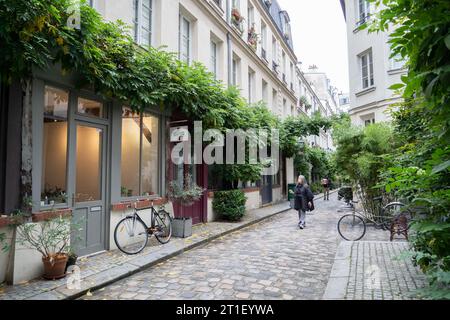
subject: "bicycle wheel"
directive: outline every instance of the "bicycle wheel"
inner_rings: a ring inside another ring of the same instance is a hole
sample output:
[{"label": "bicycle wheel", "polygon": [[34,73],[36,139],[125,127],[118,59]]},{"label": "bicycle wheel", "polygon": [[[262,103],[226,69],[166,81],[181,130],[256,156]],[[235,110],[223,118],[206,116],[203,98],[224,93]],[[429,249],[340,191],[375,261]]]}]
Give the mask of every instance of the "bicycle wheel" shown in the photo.
[{"label": "bicycle wheel", "polygon": [[366,229],[366,225],[362,217],[352,214],[348,214],[341,217],[338,223],[338,232],[342,238],[348,241],[357,241],[361,239],[365,235]]},{"label": "bicycle wheel", "polygon": [[117,225],[114,232],[114,239],[117,246],[119,250],[126,254],[131,255],[137,254],[141,252],[146,246],[148,241],[148,236],[147,229],[144,223],[140,220],[133,216],[129,216],[121,220]]},{"label": "bicycle wheel", "polygon": [[155,214],[155,228],[156,230],[154,234],[156,238],[161,244],[165,244],[169,242],[171,238],[172,232],[172,220],[169,214],[165,211],[162,210]]},{"label": "bicycle wheel", "polygon": [[385,206],[383,210],[385,219],[384,222],[385,228],[390,231],[391,225],[395,219],[398,219],[402,215],[405,219],[404,223],[397,225],[397,229],[400,227],[399,232],[408,230],[411,224],[412,220],[412,214],[410,210],[403,204],[399,202],[394,202]]}]

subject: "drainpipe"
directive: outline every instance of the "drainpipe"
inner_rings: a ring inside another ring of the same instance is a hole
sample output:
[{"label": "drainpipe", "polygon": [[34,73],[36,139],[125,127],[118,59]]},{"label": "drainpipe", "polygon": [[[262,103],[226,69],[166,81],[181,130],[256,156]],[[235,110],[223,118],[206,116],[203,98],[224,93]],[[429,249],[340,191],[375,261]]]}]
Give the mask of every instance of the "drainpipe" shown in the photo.
[{"label": "drainpipe", "polygon": [[[227,58],[228,64],[227,62],[228,81],[228,85],[231,86],[232,84],[232,65],[233,61],[232,56],[232,37],[230,32],[227,32]],[[227,0],[226,3],[226,18],[228,25],[231,25],[231,1],[233,0]]]}]

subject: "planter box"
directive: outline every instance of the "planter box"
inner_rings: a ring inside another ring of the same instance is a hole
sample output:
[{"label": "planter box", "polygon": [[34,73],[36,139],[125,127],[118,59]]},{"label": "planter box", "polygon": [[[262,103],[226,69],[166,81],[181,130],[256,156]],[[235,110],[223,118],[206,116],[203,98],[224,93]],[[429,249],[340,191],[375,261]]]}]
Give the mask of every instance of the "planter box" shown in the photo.
[{"label": "planter box", "polygon": [[173,236],[179,238],[187,238],[191,236],[192,236],[192,218],[175,218],[172,222],[173,231],[172,232]]},{"label": "planter box", "polygon": [[11,220],[10,217],[6,217],[0,216],[0,228],[7,226],[11,224]]}]

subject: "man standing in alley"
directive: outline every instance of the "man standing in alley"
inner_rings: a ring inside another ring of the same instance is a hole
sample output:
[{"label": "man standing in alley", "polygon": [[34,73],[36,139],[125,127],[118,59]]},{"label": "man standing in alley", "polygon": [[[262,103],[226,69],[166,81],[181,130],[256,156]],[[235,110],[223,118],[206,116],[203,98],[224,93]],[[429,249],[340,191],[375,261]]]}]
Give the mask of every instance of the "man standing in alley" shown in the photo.
[{"label": "man standing in alley", "polygon": [[329,201],[329,191],[331,182],[328,176],[327,176],[321,180],[321,183],[323,187],[324,191],[324,200]]}]

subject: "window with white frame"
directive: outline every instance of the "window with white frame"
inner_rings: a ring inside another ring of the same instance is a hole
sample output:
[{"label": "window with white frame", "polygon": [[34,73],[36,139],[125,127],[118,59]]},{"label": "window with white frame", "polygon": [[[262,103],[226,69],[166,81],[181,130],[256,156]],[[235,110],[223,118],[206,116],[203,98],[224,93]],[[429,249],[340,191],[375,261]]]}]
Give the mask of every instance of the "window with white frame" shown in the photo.
[{"label": "window with white frame", "polygon": [[374,85],[374,74],[373,59],[372,52],[373,51],[369,50],[359,56],[360,66],[361,69],[362,87],[364,89],[368,88]]},{"label": "window with white frame", "polygon": [[273,36],[272,41],[272,58],[273,62],[277,63],[278,59],[277,45],[277,41]]},{"label": "window with white frame", "polygon": [[269,94],[268,91],[268,84],[263,78],[262,83],[262,99],[267,105],[268,103],[268,97],[269,99],[268,94]]},{"label": "window with white frame", "polygon": [[217,79],[218,68],[217,53],[218,50],[217,49],[218,47],[216,42],[212,40],[210,41],[211,59],[210,66],[210,70],[214,75],[215,79]]},{"label": "window with white frame", "polygon": [[152,0],[133,0],[134,20],[134,41],[140,45],[146,46],[150,46],[152,41],[152,23],[153,5]]},{"label": "window with white frame", "polygon": [[358,18],[357,24],[359,25],[365,23],[370,17],[370,3],[366,0],[358,0]]},{"label": "window with white frame", "polygon": [[248,5],[247,12],[248,30],[250,30],[255,22],[254,17],[254,7],[249,3]]},{"label": "window with white frame", "polygon": [[406,62],[405,59],[402,58],[400,54],[398,54],[389,58],[390,62],[390,69],[393,70],[400,69],[404,68]]},{"label": "window with white frame", "polygon": [[272,90],[272,111],[276,113],[278,112],[278,94],[277,90]]},{"label": "window with white frame", "polygon": [[282,80],[286,83],[287,83],[286,75],[287,71],[287,61],[285,52],[283,50],[282,55],[282,64],[283,72],[282,70],[283,76],[282,74],[283,78]]},{"label": "window with white frame", "polygon": [[233,55],[232,68],[232,85],[237,86],[239,85],[239,81],[240,65],[240,61],[238,57],[234,56]]},{"label": "window with white frame", "polygon": [[240,9],[240,1],[238,0],[233,0],[232,3],[232,8],[239,9]]},{"label": "window with white frame", "polygon": [[254,103],[255,101],[254,97],[255,85],[255,72],[250,68],[249,67],[248,74],[248,102],[250,103]]},{"label": "window with white frame", "polygon": [[185,63],[190,64],[191,60],[191,22],[185,16],[181,15],[180,14],[179,37],[179,56],[180,60],[184,61]]},{"label": "window with white frame", "polygon": [[267,60],[267,27],[265,23],[261,21],[261,47],[262,51],[261,54],[263,59]]}]

